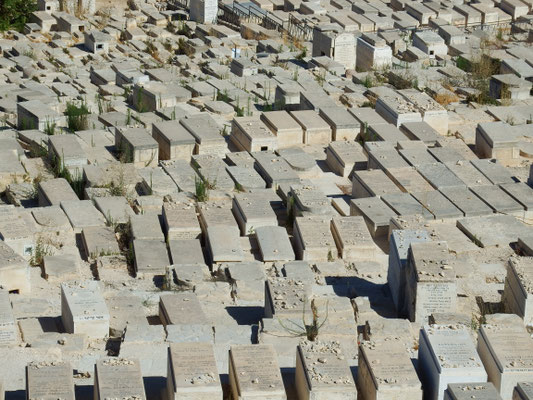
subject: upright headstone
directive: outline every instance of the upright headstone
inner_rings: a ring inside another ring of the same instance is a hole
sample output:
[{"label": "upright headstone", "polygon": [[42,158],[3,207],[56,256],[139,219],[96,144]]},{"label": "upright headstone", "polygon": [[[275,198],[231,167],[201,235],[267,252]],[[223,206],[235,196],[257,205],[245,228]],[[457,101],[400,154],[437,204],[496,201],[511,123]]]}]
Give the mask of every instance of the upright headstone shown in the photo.
[{"label": "upright headstone", "polygon": [[168,365],[167,384],[168,400],[209,400],[222,399],[223,395],[212,344],[210,343],[171,343],[169,348],[168,357]]},{"label": "upright headstone", "polygon": [[314,341],[316,342],[304,341],[297,347],[296,362],[295,383],[299,399],[308,399],[325,400],[330,399],[357,400],[357,391],[350,368],[338,341]]},{"label": "upright headstone", "polygon": [[121,399],[132,399],[145,400],[146,398],[140,362],[136,359],[112,358],[106,358],[98,361],[95,366],[94,400]]},{"label": "upright headstone", "polygon": [[487,382],[487,374],[485,370],[467,329],[462,326],[425,325],[420,332],[418,355],[419,368],[427,399],[440,400],[444,399],[444,393],[449,383],[475,382]]},{"label": "upright headstone", "polygon": [[229,376],[230,388],[233,399],[254,399],[285,400],[287,399],[279,366],[276,353],[272,345],[239,345],[230,347],[229,356]]},{"label": "upright headstone", "polygon": [[504,400],[511,400],[514,387],[519,382],[529,382],[533,381],[533,341],[527,331],[521,326],[505,324],[497,325],[488,325],[482,325],[478,333],[478,343],[477,348],[488,375],[488,380],[493,383]]},{"label": "upright headstone", "polygon": [[359,348],[359,358],[358,356],[359,367],[357,375],[358,385],[360,393],[365,399],[399,399],[422,400],[422,388],[416,372],[406,349],[394,342],[385,341],[381,341],[377,343],[364,341]]},{"label": "upright headstone", "polygon": [[513,392],[513,395],[512,400],[533,400],[533,381],[529,381],[531,382],[519,382],[516,386]]},{"label": "upright headstone", "polygon": [[93,281],[61,283],[61,300],[62,320],[65,330],[69,333],[85,333],[90,338],[103,338],[109,335],[109,312],[104,299],[99,289],[98,282]]},{"label": "upright headstone", "polygon": [[447,389],[445,392],[444,400],[469,400],[473,399],[492,400],[500,400],[502,399],[492,383],[467,382],[469,383],[459,383],[449,384]]},{"label": "upright headstone", "polygon": [[507,267],[507,275],[505,281],[503,300],[507,312],[514,313],[523,318],[525,326],[533,325],[533,257],[513,257],[508,260]]},{"label": "upright headstone", "polygon": [[387,281],[396,310],[400,316],[405,314],[405,297],[406,271],[409,247],[411,243],[422,242],[426,242],[431,241],[426,230],[398,230],[393,231],[390,238],[389,263],[388,268]]},{"label": "upright headstone", "polygon": [[26,400],[50,400],[54,399],[75,400],[73,376],[73,371],[69,362],[63,362],[52,361],[50,362],[34,362],[27,365],[26,370]]},{"label": "upright headstone", "polygon": [[161,295],[159,305],[159,314],[161,321],[164,325],[178,325],[195,324],[208,325],[208,320],[202,309],[201,305],[197,297],[194,293],[189,293],[186,292],[182,293]]},{"label": "upright headstone", "polygon": [[423,243],[411,243],[406,278],[406,293],[407,315],[412,322],[425,323],[430,314],[438,312],[455,312],[457,307],[457,290],[455,270],[450,262],[452,258],[446,242],[427,242]]},{"label": "upright headstone", "polygon": [[12,345],[16,343],[18,339],[18,330],[14,316],[10,300],[8,291],[2,289],[0,292],[0,346],[8,346]]}]

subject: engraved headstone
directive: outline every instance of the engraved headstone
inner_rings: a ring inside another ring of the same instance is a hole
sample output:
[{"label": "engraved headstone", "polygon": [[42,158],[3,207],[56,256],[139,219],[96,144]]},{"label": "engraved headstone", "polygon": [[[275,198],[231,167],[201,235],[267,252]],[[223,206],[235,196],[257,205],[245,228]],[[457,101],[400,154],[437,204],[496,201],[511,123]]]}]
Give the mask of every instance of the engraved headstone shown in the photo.
[{"label": "engraved headstone", "polygon": [[222,399],[223,395],[212,344],[210,343],[171,343],[169,349],[168,362],[167,391],[169,400],[201,400]]},{"label": "engraved headstone", "polygon": [[488,325],[483,325],[478,332],[478,351],[487,372],[489,381],[493,383],[504,400],[511,400],[513,390],[518,382],[529,382],[533,381],[533,341],[523,326],[515,325]]},{"label": "engraved headstone", "polygon": [[136,359],[112,358],[106,358],[98,361],[95,365],[95,377],[94,400],[119,399],[131,399],[144,400],[146,399],[140,362]]},{"label": "engraved headstone", "polygon": [[110,318],[107,306],[96,281],[86,281],[81,283],[75,282],[61,283],[61,297],[62,321],[67,333],[84,333],[91,338],[105,338],[109,333],[109,322]]},{"label": "engraved headstone", "polygon": [[464,326],[456,325],[447,326],[439,325],[426,326],[420,330],[418,357],[422,381],[428,399],[437,400],[442,400],[448,384],[452,383],[473,382],[487,382],[487,374],[468,331]]},{"label": "engraved headstone", "polygon": [[286,400],[287,399],[277,358],[274,348],[270,345],[239,345],[230,347],[229,356],[229,377],[230,387],[233,398],[241,400],[248,399]]},{"label": "engraved headstone", "polygon": [[338,341],[317,341],[313,342],[303,342],[297,347],[295,381],[297,393],[300,399],[306,399],[325,400],[332,399],[353,400],[357,400],[357,391],[350,368],[344,356],[340,345]]},{"label": "engraved headstone", "polygon": [[71,400],[75,400],[73,376],[73,371],[69,362],[33,362],[28,365],[26,369],[26,396],[27,400],[54,400],[58,399]]}]

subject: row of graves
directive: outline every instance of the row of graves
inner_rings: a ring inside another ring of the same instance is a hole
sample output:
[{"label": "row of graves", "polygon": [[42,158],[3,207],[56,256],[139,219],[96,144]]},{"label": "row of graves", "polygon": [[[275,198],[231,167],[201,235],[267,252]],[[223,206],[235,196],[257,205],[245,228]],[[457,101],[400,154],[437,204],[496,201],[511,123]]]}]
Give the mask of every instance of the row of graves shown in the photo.
[{"label": "row of graves", "polygon": [[[368,298],[360,297],[354,300],[321,294],[307,293],[312,299],[308,314],[308,325],[304,314],[302,335],[288,335],[297,329],[301,298],[308,291],[316,290],[312,283],[292,285],[291,295],[282,300],[279,293],[288,293],[291,286],[279,282],[267,279],[265,295],[265,317],[261,324],[258,344],[233,344],[237,340],[218,341],[218,327],[211,326],[197,295],[191,292],[160,295],[159,314],[168,336],[163,361],[166,365],[165,385],[158,397],[198,399],[219,398],[295,399],[324,398],[363,399],[371,398],[454,399],[531,399],[533,385],[533,342],[525,320],[516,314],[487,314],[479,329],[473,329],[470,323],[453,322],[458,316],[450,312],[434,312],[418,331],[407,320],[382,318],[373,311]],[[147,398],[144,360],[133,356],[120,357],[104,357],[93,363],[93,392],[95,398]],[[109,327],[109,312],[98,288],[90,282],[62,284],[62,316],[67,332],[99,336],[105,326]],[[25,371],[26,398],[74,398],[74,374],[77,369],[68,361],[49,361],[29,362]],[[532,259],[527,257],[512,257],[508,264],[509,270],[519,274],[518,291],[531,283]],[[7,292],[2,291],[2,344],[6,343],[17,335],[9,332],[15,326]],[[133,324],[133,339],[128,325],[123,339],[125,344],[140,338]],[[319,320],[317,315],[325,303],[329,303],[328,315]],[[292,382],[287,383],[287,370],[292,370]],[[505,296],[512,296],[506,282]],[[142,346],[154,346],[149,341]],[[225,333],[235,335],[238,330]]]},{"label": "row of graves", "polygon": [[[0,193],[0,398],[133,400],[156,399],[310,400],[447,399],[524,400],[533,398],[533,193],[531,95],[533,58],[529,44],[532,6],[527,0],[428,2],[253,0],[255,14],[285,24],[301,19],[312,41],[287,40],[281,32],[250,21],[214,23],[219,9],[215,1],[191,1],[187,12],[157,1],[111,1],[112,11],[93,14],[102,2],[81,0],[76,13],[67,13],[71,1],[40,0],[23,33],[8,31],[0,40]],[[478,88],[470,87],[468,70],[482,55],[499,65],[487,79],[493,106],[478,105]],[[435,100],[439,95],[455,99],[445,106]]]}]

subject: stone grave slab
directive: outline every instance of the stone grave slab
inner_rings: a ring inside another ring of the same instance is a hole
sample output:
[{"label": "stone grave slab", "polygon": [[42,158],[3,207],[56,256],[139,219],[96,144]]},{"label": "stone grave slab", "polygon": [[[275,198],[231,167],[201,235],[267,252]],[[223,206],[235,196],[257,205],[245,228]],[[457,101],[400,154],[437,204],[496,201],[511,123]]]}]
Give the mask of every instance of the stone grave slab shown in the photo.
[{"label": "stone grave slab", "polygon": [[160,295],[159,310],[159,315],[161,320],[164,325],[179,325],[194,324],[209,325],[207,318],[197,297],[194,293],[184,293],[168,294]]},{"label": "stone grave slab", "polygon": [[287,231],[284,227],[276,226],[263,226],[255,228],[255,233],[263,262],[287,261],[295,260],[295,255]]},{"label": "stone grave slab", "polygon": [[166,269],[170,264],[166,244],[164,241],[147,239],[133,239],[134,265],[136,274],[141,276],[146,275],[164,275]]},{"label": "stone grave slab", "polygon": [[360,215],[364,217],[372,237],[380,237],[388,235],[390,219],[398,215],[378,197],[369,197],[367,198],[353,199],[350,204],[350,215],[355,216]]},{"label": "stone grave slab", "polygon": [[520,218],[524,218],[525,211],[523,206],[504,191],[503,189],[496,185],[488,185],[484,186],[477,186],[469,189],[475,194],[495,212],[499,214],[514,215]]},{"label": "stone grave slab", "polygon": [[75,200],[71,201],[61,201],[61,207],[69,220],[75,233],[81,233],[82,229],[88,227],[101,226],[105,226],[105,219],[103,215],[93,204],[91,200]]},{"label": "stone grave slab", "polygon": [[401,193],[400,188],[394,184],[392,180],[380,169],[375,169],[377,170],[354,171],[352,181],[352,197],[356,199],[376,196],[379,197],[386,194],[395,193]]},{"label": "stone grave slab", "polygon": [[73,371],[69,362],[52,362],[37,362],[28,364],[26,371],[26,395],[27,399],[57,399],[74,400],[75,396],[74,392]]},{"label": "stone grave slab", "polygon": [[113,398],[134,398],[142,400],[146,399],[140,361],[137,359],[131,358],[127,359],[123,358],[106,358],[98,361],[95,365],[94,400],[103,400]]},{"label": "stone grave slab", "polygon": [[263,264],[255,261],[250,262],[230,263],[223,266],[224,273],[232,287],[233,296],[238,299],[241,305],[247,304],[251,305],[257,303],[264,306],[264,289],[266,277]]},{"label": "stone grave slab", "polygon": [[533,222],[533,188],[527,184],[523,182],[502,184],[499,186],[514,199],[524,207],[525,211],[524,216],[525,222],[529,223]]},{"label": "stone grave slab", "polygon": [[206,343],[214,343],[214,336],[213,327],[208,325],[194,324],[189,324],[187,325],[167,325],[165,328],[167,332],[167,336],[166,341],[170,343],[183,343],[188,344],[193,342]]},{"label": "stone grave slab", "polygon": [[359,365],[357,377],[358,385],[360,393],[366,399],[388,399],[401,398],[417,400],[422,400],[422,388],[416,372],[410,359],[407,351],[402,347],[393,342],[381,341],[376,343],[371,341],[360,343],[358,361]]},{"label": "stone grave slab", "polygon": [[410,193],[413,192],[424,192],[433,190],[432,186],[412,167],[401,167],[399,168],[388,168],[384,171],[390,179],[404,192]]},{"label": "stone grave slab", "polygon": [[84,333],[90,338],[103,338],[109,335],[109,324],[110,318],[108,309],[99,287],[98,282],[94,281],[86,281],[82,282],[61,283],[61,316],[64,327],[67,333]]},{"label": "stone grave slab", "polygon": [[507,273],[502,301],[507,312],[516,314],[522,318],[525,326],[533,326],[533,257],[511,257],[507,263]]},{"label": "stone grave slab", "polygon": [[429,315],[438,312],[455,312],[457,308],[457,288],[455,271],[449,262],[452,258],[446,242],[419,242],[410,244],[409,261],[408,268],[406,272],[406,302],[408,306],[407,313],[411,321],[425,323]]},{"label": "stone grave slab", "polygon": [[9,297],[9,291],[2,289],[0,291],[0,347],[15,345],[18,341],[18,328],[14,316],[13,311]]},{"label": "stone grave slab", "polygon": [[429,220],[434,218],[433,214],[424,207],[412,196],[408,193],[389,193],[381,196],[381,198],[385,204],[386,204],[396,213],[401,216],[420,215],[424,218]]},{"label": "stone grave slab", "polygon": [[205,264],[205,260],[200,240],[199,239],[177,240],[172,239],[168,241],[168,245],[170,253],[170,260],[173,265],[184,265]]},{"label": "stone grave slab", "polygon": [[234,227],[238,229],[238,225],[232,212],[232,202],[223,202],[212,201],[204,203],[198,205],[199,217],[200,224],[203,232],[205,235],[207,233],[207,229],[212,226],[219,226]]},{"label": "stone grave slab", "polygon": [[332,137],[331,128],[328,123],[321,118],[314,110],[302,110],[300,111],[291,111],[290,114],[303,129],[303,142],[310,145],[315,144],[328,145]]},{"label": "stone grave slab", "polygon": [[129,204],[126,198],[121,196],[110,196],[108,197],[95,197],[94,201],[97,209],[103,214],[106,219],[108,224],[112,225],[117,224],[124,224],[129,222],[130,217],[134,215],[134,213]]},{"label": "stone grave slab", "polygon": [[505,168],[502,164],[485,159],[481,159],[477,160],[471,160],[472,165],[476,168],[493,184],[499,184],[512,183],[516,182],[509,170]]},{"label": "stone grave slab", "polygon": [[502,399],[492,383],[467,382],[469,383],[459,383],[449,384],[444,396],[444,400],[468,400],[472,399],[495,400],[500,400]]},{"label": "stone grave slab", "polygon": [[227,166],[226,169],[228,173],[231,177],[235,183],[235,186],[241,190],[258,189],[263,189],[266,187],[266,183],[258,172],[254,169],[249,167],[241,166]]},{"label": "stone grave slab", "polygon": [[285,400],[287,399],[276,354],[272,345],[239,345],[230,347],[229,356],[229,379],[231,392],[234,399],[255,399]]},{"label": "stone grave slab", "polygon": [[168,358],[167,391],[169,400],[201,400],[222,399],[223,395],[212,344],[210,343],[171,343],[169,347]]},{"label": "stone grave slab", "polygon": [[266,281],[265,288],[265,318],[290,318],[296,321],[301,321],[303,307],[308,298],[311,293],[311,289],[309,285],[302,285],[302,283],[286,278],[279,277],[275,278],[270,278]]},{"label": "stone grave slab", "polygon": [[52,255],[43,257],[43,275],[49,282],[59,282],[78,279],[80,277],[79,264],[79,259],[75,256],[66,254],[68,255]]},{"label": "stone grave slab", "polygon": [[145,214],[138,214],[133,216],[130,220],[131,233],[134,240],[156,240],[163,241],[165,238],[159,220],[158,214],[147,213]]},{"label": "stone grave slab", "polygon": [[112,228],[105,226],[97,226],[95,227],[87,227],[82,230],[82,239],[85,255],[89,259],[94,259],[101,256],[112,255],[116,255],[120,254],[120,251],[115,233]]},{"label": "stone grave slab", "polygon": [[417,166],[417,171],[436,189],[440,189],[444,187],[460,187],[465,188],[466,186],[461,179],[460,179],[442,163],[434,163],[432,164],[424,164]]},{"label": "stone grave slab", "polygon": [[367,157],[364,153],[363,149],[359,143],[354,141],[332,141],[326,149],[326,162],[331,170],[342,177],[351,177],[352,171],[355,170],[366,170],[368,162]]},{"label": "stone grave slab", "polygon": [[400,316],[405,315],[406,309],[405,298],[406,274],[406,270],[408,259],[409,248],[411,243],[423,242],[427,242],[431,240],[426,230],[393,230],[391,234],[390,240],[389,261],[388,265],[387,282],[397,312]]},{"label": "stone grave slab", "polygon": [[305,284],[315,284],[317,279],[310,263],[306,261],[292,261],[284,264],[281,270],[281,275],[295,282],[301,282]]},{"label": "stone grave slab", "polygon": [[238,228],[234,226],[215,225],[207,227],[207,237],[209,253],[213,263],[228,262],[234,262],[243,261],[245,257],[240,238],[240,233]]},{"label": "stone grave slab", "polygon": [[63,177],[40,182],[39,181],[38,188],[39,206],[43,207],[48,206],[55,205],[59,206],[61,202],[68,201],[79,201],[79,198],[68,183]]},{"label": "stone grave slab", "polygon": [[531,227],[523,223],[512,216],[504,215],[488,215],[490,216],[475,217],[459,219],[456,226],[467,235],[473,242],[482,247],[499,246],[506,246],[510,243],[517,242],[519,237],[524,236],[531,235]]},{"label": "stone grave slab", "polygon": [[343,260],[350,261],[365,259],[373,259],[378,252],[363,216],[348,216],[346,217],[336,217],[332,219],[331,226],[331,230],[340,256]]},{"label": "stone grave slab", "polygon": [[465,187],[444,187],[439,190],[444,196],[454,204],[457,208],[461,210],[466,217],[471,217],[475,216],[488,215],[493,213],[493,210],[471,191]]},{"label": "stone grave slab", "polygon": [[295,218],[294,231],[296,253],[299,259],[310,261],[328,261],[337,258],[337,250],[334,239],[331,232],[330,225],[330,218],[314,216],[308,217],[299,217]]},{"label": "stone grave slab", "polygon": [[519,382],[516,386],[513,392],[513,396],[512,400],[529,400],[533,399],[533,382]]},{"label": "stone grave slab", "polygon": [[333,341],[318,341],[313,342],[307,341],[302,342],[297,348],[295,380],[296,388],[299,398],[310,398],[318,400],[332,399],[357,400],[357,391],[349,365],[343,353],[339,342]]},{"label": "stone grave slab", "polygon": [[469,187],[481,185],[490,185],[491,183],[482,173],[469,162],[465,161],[459,161],[455,162],[448,162],[444,163],[449,170],[450,170]]},{"label": "stone grave slab", "polygon": [[512,325],[488,325],[482,325],[478,333],[478,340],[477,349],[488,375],[488,381],[492,382],[504,400],[511,400],[514,388],[518,382],[529,382],[533,381],[533,342],[530,336],[522,326]]},{"label": "stone grave slab", "polygon": [[463,215],[462,211],[460,210],[438,190],[431,190],[433,191],[421,192],[414,192],[410,194],[436,217],[434,219],[454,219],[462,217]]},{"label": "stone grave slab", "polygon": [[442,400],[448,384],[468,382],[487,382],[487,374],[470,336],[467,329],[462,326],[425,325],[420,332],[418,356],[420,369],[425,390],[429,399]]},{"label": "stone grave slab", "polygon": [[173,204],[166,202],[163,205],[163,218],[168,240],[183,240],[196,239],[201,236],[201,229],[198,220],[196,210],[193,204]]},{"label": "stone grave slab", "polygon": [[255,152],[251,154],[256,159],[256,169],[266,182],[268,188],[272,187],[276,188],[281,184],[291,184],[299,182],[299,177],[295,171],[293,170],[285,159],[274,154],[266,152]]},{"label": "stone grave slab", "polygon": [[234,195],[232,209],[240,229],[241,236],[245,236],[253,232],[255,228],[263,226],[277,226],[278,223],[276,215],[272,207],[271,207],[269,199],[264,196],[261,192],[256,193],[239,193]]}]

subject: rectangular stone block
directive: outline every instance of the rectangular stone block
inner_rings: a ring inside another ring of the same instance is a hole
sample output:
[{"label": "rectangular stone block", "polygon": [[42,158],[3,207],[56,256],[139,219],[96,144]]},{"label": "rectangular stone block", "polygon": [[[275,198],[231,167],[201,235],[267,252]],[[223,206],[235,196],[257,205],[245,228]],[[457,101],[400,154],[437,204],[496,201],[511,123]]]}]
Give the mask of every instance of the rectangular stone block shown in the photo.
[{"label": "rectangular stone block", "polygon": [[344,356],[339,342],[331,341],[317,341],[316,343],[310,342],[304,342],[297,347],[295,380],[296,390],[300,399],[306,399],[325,400],[332,399],[357,400],[357,391],[350,368]]},{"label": "rectangular stone block", "polygon": [[74,392],[73,371],[69,362],[36,362],[28,364],[26,368],[26,400],[37,399],[57,399],[74,400],[75,396]]},{"label": "rectangular stone block", "polygon": [[412,322],[426,323],[430,314],[441,312],[455,312],[457,307],[457,292],[456,277],[454,269],[450,264],[451,256],[446,242],[426,242],[424,243],[411,243],[410,248],[408,266],[406,273],[406,293],[407,315]]},{"label": "rectangular stone block", "polygon": [[526,326],[533,326],[533,257],[513,257],[508,260],[507,265],[507,272],[503,296],[504,306],[507,312],[516,314],[522,318]]},{"label": "rectangular stone block", "polygon": [[223,396],[212,343],[171,343],[169,347],[168,355],[167,391],[169,400],[205,400],[218,399],[222,400]]},{"label": "rectangular stone block", "polygon": [[81,333],[85,334],[90,338],[96,338],[101,339],[109,336],[109,311],[102,295],[97,281],[86,281],[80,283],[74,282],[61,284],[61,308],[62,312],[61,317],[66,332],[71,333]]},{"label": "rectangular stone block", "polygon": [[272,345],[240,345],[231,347],[229,353],[229,379],[231,392],[234,399],[256,399],[285,400],[287,399],[278,363],[276,354]]},{"label": "rectangular stone block", "polygon": [[364,217],[372,237],[376,238],[377,237],[387,236],[389,231],[389,226],[391,218],[395,217],[398,215],[378,197],[366,197],[368,198],[352,199],[350,205],[350,215],[360,215]]},{"label": "rectangular stone block", "polygon": [[359,349],[357,381],[360,393],[366,399],[386,400],[405,399],[422,400],[422,391],[421,384],[407,352],[403,346],[395,342],[380,341],[374,344],[370,342],[362,342]]},{"label": "rectangular stone block", "polygon": [[290,261],[295,259],[295,255],[287,231],[284,227],[276,226],[265,226],[261,227],[255,228],[255,232],[263,262],[286,261]]},{"label": "rectangular stone block", "polygon": [[337,246],[338,252],[341,258],[346,261],[367,260],[373,260],[377,253],[377,249],[363,217],[361,216],[348,216],[346,217],[336,217],[332,219],[331,226],[331,231]]},{"label": "rectangular stone block", "polygon": [[445,392],[444,400],[469,400],[475,398],[475,399],[490,400],[500,400],[502,399],[492,383],[466,382],[468,383],[459,383],[449,384],[447,389]]},{"label": "rectangular stone block", "polygon": [[184,292],[185,293],[169,294],[160,295],[159,310],[159,315],[161,322],[165,325],[185,325],[189,324],[206,325],[210,325],[207,318],[197,297],[194,293]]},{"label": "rectangular stone block", "polygon": [[18,341],[18,328],[14,316],[13,311],[9,297],[9,291],[1,289],[0,292],[0,346],[10,346],[15,345]]},{"label": "rectangular stone block", "polygon": [[330,218],[317,216],[311,217],[296,217],[294,227],[294,234],[296,246],[296,253],[299,259],[309,261],[330,261],[337,258],[337,249],[330,228]]},{"label": "rectangular stone block", "polygon": [[470,336],[466,328],[459,326],[425,325],[420,331],[418,357],[422,380],[428,399],[439,400],[444,399],[444,393],[450,383],[475,382],[487,382],[487,374]]},{"label": "rectangular stone block", "polygon": [[389,261],[388,266],[387,281],[396,310],[399,316],[405,315],[406,311],[406,300],[405,296],[406,284],[406,269],[407,265],[409,248],[411,243],[424,242],[429,242],[430,238],[427,231],[423,230],[393,230],[390,239]]},{"label": "rectangular stone block", "polygon": [[146,400],[146,397],[140,363],[138,359],[110,358],[100,359],[95,365],[94,394],[94,400],[103,400],[113,398],[133,398],[142,400]]},{"label": "rectangular stone block", "polygon": [[496,388],[499,392],[503,400],[511,400],[513,395],[513,390],[518,382],[529,382],[533,381],[533,342],[530,336],[522,326],[508,325],[482,325],[478,333],[478,340],[477,349],[488,375],[488,380],[493,383]]}]

